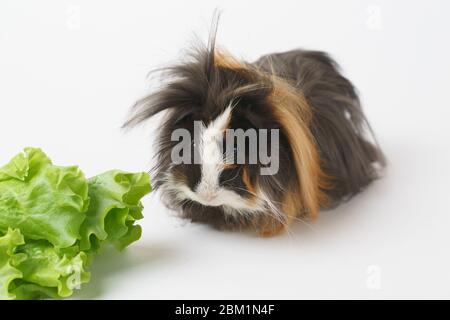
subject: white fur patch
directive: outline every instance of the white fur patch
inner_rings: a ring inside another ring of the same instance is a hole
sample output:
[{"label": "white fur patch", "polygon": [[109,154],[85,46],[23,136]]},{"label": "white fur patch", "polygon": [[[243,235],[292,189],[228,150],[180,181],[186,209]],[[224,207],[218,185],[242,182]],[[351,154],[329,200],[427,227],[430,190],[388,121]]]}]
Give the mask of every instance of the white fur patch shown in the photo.
[{"label": "white fur patch", "polygon": [[201,127],[201,138],[197,141],[199,153],[201,161],[201,179],[194,192],[186,185],[178,181],[174,181],[173,177],[169,173],[165,190],[175,194],[179,200],[189,200],[194,201],[206,206],[222,206],[225,211],[229,214],[243,214],[251,212],[253,213],[265,210],[267,205],[261,197],[257,196],[257,200],[253,201],[244,198],[232,191],[224,188],[219,185],[219,177],[224,168],[225,161],[221,147],[224,132],[228,127],[231,116],[232,106],[230,105],[215,119],[209,125]]},{"label": "white fur patch", "polygon": [[219,177],[223,169],[224,164],[223,153],[220,147],[220,143],[222,143],[223,135],[228,126],[231,116],[231,108],[230,106],[225,109],[226,110],[211,122],[208,126],[203,128],[201,135],[199,146],[199,151],[201,162],[201,180],[195,192],[201,196],[210,197],[217,195],[219,188]]}]

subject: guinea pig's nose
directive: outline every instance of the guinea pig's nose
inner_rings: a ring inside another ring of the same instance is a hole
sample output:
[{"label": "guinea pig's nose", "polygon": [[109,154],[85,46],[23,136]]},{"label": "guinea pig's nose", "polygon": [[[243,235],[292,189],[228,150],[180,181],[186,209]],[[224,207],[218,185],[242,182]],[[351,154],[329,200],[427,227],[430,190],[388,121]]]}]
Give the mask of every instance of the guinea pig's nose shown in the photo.
[{"label": "guinea pig's nose", "polygon": [[219,196],[219,189],[213,186],[204,183],[200,183],[197,187],[196,189],[196,193],[200,202],[206,205],[219,205],[216,203]]},{"label": "guinea pig's nose", "polygon": [[217,198],[217,193],[207,193],[203,195],[203,198],[207,201],[212,201]]},{"label": "guinea pig's nose", "polygon": [[201,199],[206,202],[210,202],[216,199],[218,195],[217,192],[209,191],[202,191],[198,192],[198,194]]}]

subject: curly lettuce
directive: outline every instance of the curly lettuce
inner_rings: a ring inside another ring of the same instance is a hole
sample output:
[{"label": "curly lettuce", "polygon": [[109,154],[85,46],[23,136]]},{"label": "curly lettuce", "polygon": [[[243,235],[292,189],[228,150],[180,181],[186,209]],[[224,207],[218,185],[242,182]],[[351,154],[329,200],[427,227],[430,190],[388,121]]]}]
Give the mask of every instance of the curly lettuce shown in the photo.
[{"label": "curly lettuce", "polygon": [[62,298],[71,296],[74,290],[89,281],[90,274],[87,270],[94,256],[105,243],[110,243],[120,250],[141,238],[141,227],[135,222],[143,218],[141,199],[151,191],[148,173],[129,173],[115,170],[87,179],[79,168],[74,166],[66,167],[55,166],[42,150],[34,148],[26,148],[23,153],[16,156],[6,165],[0,169],[0,299],[17,299]]},{"label": "curly lettuce", "polygon": [[60,167],[52,165],[50,159],[39,149],[26,148],[24,152],[13,158],[10,163],[0,169],[0,231],[6,231],[9,227],[19,229],[27,238],[37,240],[47,240],[57,247],[67,247],[73,245],[79,236],[79,230],[85,218],[84,212],[88,209],[89,202],[88,193],[88,183],[82,172],[76,167]]},{"label": "curly lettuce", "polygon": [[0,237],[0,299],[8,299],[15,298],[15,295],[10,292],[10,287],[13,282],[17,279],[22,278],[22,272],[14,266],[18,264],[26,258],[23,254],[16,253],[17,247],[24,244],[24,239],[22,235],[19,230],[8,229],[8,232],[4,236]]},{"label": "curly lettuce", "polygon": [[81,227],[81,237],[80,246],[82,250],[95,249],[95,244],[107,240],[113,244],[117,249],[121,250],[133,242],[139,239],[141,235],[141,227],[134,222],[143,218],[142,212],[143,208],[140,199],[150,192],[150,187],[148,174],[144,173],[132,174],[116,170],[107,172],[98,176],[89,179],[89,195],[91,204],[86,214],[86,219]]}]

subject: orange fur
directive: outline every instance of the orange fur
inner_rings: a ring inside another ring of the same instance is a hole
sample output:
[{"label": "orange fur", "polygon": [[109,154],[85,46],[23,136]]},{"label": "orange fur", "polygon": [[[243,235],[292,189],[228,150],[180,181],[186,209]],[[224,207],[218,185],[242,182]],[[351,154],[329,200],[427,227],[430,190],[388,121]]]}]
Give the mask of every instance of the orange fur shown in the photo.
[{"label": "orange fur", "polygon": [[[251,71],[263,79],[270,80],[274,87],[273,91],[269,99],[278,122],[282,124],[283,132],[288,138],[295,164],[298,185],[290,186],[287,191],[282,206],[283,212],[286,216],[286,225],[292,223],[298,214],[305,214],[312,218],[316,217],[320,208],[327,205],[327,198],[323,191],[330,188],[332,178],[327,176],[322,170],[321,163],[316,144],[309,128],[312,118],[311,109],[303,95],[285,80],[256,69],[251,70],[243,63],[223,51],[215,50],[215,65],[232,69],[241,73],[251,74]],[[275,234],[279,232],[280,227],[270,228],[262,234]],[[250,86],[236,89],[241,91],[252,90]]]},{"label": "orange fur", "polygon": [[326,197],[322,190],[328,188],[329,183],[326,176],[320,166],[320,160],[314,139],[309,129],[309,124],[312,118],[311,110],[302,94],[295,90],[290,84],[283,80],[273,76],[272,80],[275,86],[274,90],[270,99],[273,106],[275,114],[278,120],[282,125],[283,130],[289,141],[292,153],[295,163],[297,177],[299,185],[291,188],[290,193],[301,192],[302,203],[293,203],[295,198],[287,194],[285,202],[293,202],[286,206],[291,208],[290,211],[297,210],[298,213],[302,211],[312,218],[316,217],[320,207],[326,205],[327,201]]}]

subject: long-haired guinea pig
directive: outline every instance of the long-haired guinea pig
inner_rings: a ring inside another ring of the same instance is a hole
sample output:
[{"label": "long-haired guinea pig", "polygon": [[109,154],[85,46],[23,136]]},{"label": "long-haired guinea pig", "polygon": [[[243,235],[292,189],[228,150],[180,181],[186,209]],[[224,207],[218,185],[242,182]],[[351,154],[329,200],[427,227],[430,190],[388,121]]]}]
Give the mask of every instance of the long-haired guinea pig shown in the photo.
[{"label": "long-haired guinea pig", "polygon": [[[161,112],[166,111],[157,140],[156,166],[153,171],[154,187],[161,191],[166,204],[194,222],[204,222],[220,229],[255,229],[259,235],[270,236],[285,230],[294,220],[315,217],[320,209],[333,207],[357,194],[379,176],[379,170],[384,164],[384,158],[375,141],[352,83],[341,74],[337,64],[324,52],[297,50],[266,55],[252,63],[238,60],[223,50],[216,48],[214,35],[207,46],[194,49],[184,62],[164,69],[165,83],[161,89],[144,98],[136,104],[133,115],[126,125],[137,124]],[[243,144],[225,142],[229,131],[267,133],[265,135],[245,134]],[[271,156],[251,162],[247,161],[262,150],[261,140],[267,144]],[[179,148],[180,135],[174,134],[176,131],[188,134],[188,148]],[[174,161],[174,153],[182,157],[185,161]],[[239,154],[242,161],[228,161]],[[273,170],[270,174],[261,174],[271,166]]]}]

